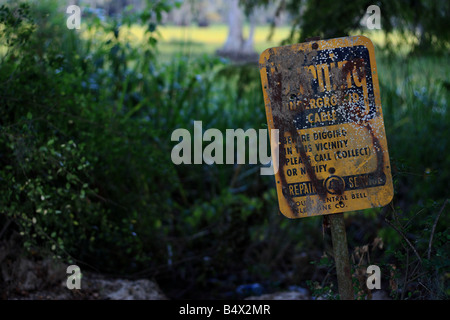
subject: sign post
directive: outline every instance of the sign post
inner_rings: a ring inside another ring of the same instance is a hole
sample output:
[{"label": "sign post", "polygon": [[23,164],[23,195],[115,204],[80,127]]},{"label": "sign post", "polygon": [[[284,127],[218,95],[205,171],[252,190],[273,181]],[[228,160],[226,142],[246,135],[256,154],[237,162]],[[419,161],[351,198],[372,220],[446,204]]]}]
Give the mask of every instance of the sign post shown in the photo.
[{"label": "sign post", "polygon": [[280,213],[291,219],[330,214],[330,224],[341,299],[353,299],[349,260],[343,212],[359,210],[387,205],[393,197],[392,178],[383,119],[373,44],[368,38],[361,36],[324,40],[316,40],[288,46],[269,48],[261,54],[259,64],[269,129],[279,129],[280,142],[271,142],[272,155],[278,151],[278,163],[273,164],[278,170],[275,177]]},{"label": "sign post", "polygon": [[351,274],[351,270],[349,261],[349,257],[344,218],[342,213],[340,213],[329,216],[332,241],[338,283],[339,295],[341,300],[353,300],[354,298],[353,288]]}]

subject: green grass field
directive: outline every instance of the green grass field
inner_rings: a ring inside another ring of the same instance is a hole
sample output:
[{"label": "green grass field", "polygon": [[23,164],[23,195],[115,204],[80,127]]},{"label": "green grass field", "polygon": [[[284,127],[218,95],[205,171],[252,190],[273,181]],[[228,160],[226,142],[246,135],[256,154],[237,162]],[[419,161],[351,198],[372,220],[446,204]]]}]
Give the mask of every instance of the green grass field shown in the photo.
[{"label": "green grass field", "polygon": [[[214,54],[216,50],[222,47],[227,38],[228,30],[228,26],[223,24],[218,24],[207,27],[189,26],[175,26],[171,25],[159,26],[155,33],[158,42],[158,49],[161,57],[166,60],[174,55],[180,54],[183,56],[200,56],[204,54]],[[269,47],[279,46],[283,40],[287,39],[291,31],[289,26],[278,27],[274,29],[270,41],[271,26],[256,26],[254,37],[254,45],[255,51],[259,54]],[[145,26],[132,25],[134,26],[121,28],[121,39],[125,42],[138,46],[145,38]],[[398,33],[389,34],[389,41],[394,45],[402,44],[399,48],[398,53],[405,54],[409,52],[413,43],[415,42],[415,37],[409,36],[406,40]],[[386,43],[386,36],[382,31],[372,30],[362,32],[356,31],[350,35],[362,34],[369,37],[377,47],[384,47]],[[244,39],[248,37],[249,30],[249,26],[245,24],[243,32]],[[85,36],[91,36],[94,34],[87,32]]]},{"label": "green grass field", "polygon": [[[156,37],[159,43],[158,48],[161,57],[170,57],[177,54],[186,55],[200,56],[204,54],[212,54],[224,44],[227,38],[228,28],[226,25],[215,25],[205,28],[194,26],[181,27],[177,26],[160,26],[156,32]],[[272,38],[268,40],[270,32],[270,26],[260,26],[256,28],[254,36],[254,44],[256,52],[260,53],[269,47],[279,45],[282,40],[288,37],[290,30],[288,27],[278,28],[274,31]],[[145,27],[135,25],[130,27],[124,27],[121,29],[122,39],[133,44],[138,45],[144,39]],[[243,31],[245,39],[248,35],[249,27],[245,26]]]},{"label": "green grass field", "polygon": [[[215,25],[207,28],[202,28],[195,26],[184,27],[168,26],[164,26],[160,28],[161,41],[160,46],[161,51],[182,50],[189,52],[202,54],[205,53],[213,53],[223,45],[227,39],[228,27],[225,25]],[[271,30],[269,26],[260,26],[255,29],[254,40],[255,50],[260,53],[269,47],[278,45],[284,39],[288,37],[290,30],[288,27],[278,28],[275,30],[271,40],[267,40]],[[244,29],[244,38],[248,37],[249,28],[247,25]]]}]

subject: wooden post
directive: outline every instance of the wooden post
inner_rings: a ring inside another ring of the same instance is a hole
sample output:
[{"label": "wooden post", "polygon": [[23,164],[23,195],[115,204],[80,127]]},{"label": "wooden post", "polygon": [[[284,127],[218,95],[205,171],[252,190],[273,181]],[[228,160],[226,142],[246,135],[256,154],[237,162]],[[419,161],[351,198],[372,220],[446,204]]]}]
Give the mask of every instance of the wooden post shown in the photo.
[{"label": "wooden post", "polygon": [[334,255],[338,284],[339,295],[341,300],[354,300],[353,285],[352,286],[351,270],[349,260],[348,246],[347,242],[345,225],[344,220],[343,213],[339,213],[328,215],[329,219]]}]

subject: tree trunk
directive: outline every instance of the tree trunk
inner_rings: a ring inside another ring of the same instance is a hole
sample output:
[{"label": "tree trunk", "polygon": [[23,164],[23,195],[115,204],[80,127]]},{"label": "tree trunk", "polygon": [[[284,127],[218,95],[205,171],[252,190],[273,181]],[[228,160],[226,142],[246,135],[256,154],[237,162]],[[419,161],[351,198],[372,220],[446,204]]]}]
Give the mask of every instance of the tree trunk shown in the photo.
[{"label": "tree trunk", "polygon": [[229,0],[228,23],[229,30],[227,40],[221,49],[217,50],[217,54],[231,59],[236,61],[245,62],[258,61],[258,55],[255,51],[253,45],[255,22],[253,15],[251,15],[251,25],[248,39],[244,42],[243,33],[243,13],[239,5],[239,0]]},{"label": "tree trunk", "polygon": [[237,53],[241,51],[243,43],[242,24],[242,13],[239,7],[239,0],[230,0],[229,3],[228,18],[228,22],[229,30],[227,39],[224,45],[220,51],[224,53]]},{"label": "tree trunk", "polygon": [[254,41],[255,21],[255,15],[253,12],[250,16],[250,26],[249,35],[247,39],[243,45],[243,49],[242,51],[246,54],[254,54],[255,52],[254,45]]}]

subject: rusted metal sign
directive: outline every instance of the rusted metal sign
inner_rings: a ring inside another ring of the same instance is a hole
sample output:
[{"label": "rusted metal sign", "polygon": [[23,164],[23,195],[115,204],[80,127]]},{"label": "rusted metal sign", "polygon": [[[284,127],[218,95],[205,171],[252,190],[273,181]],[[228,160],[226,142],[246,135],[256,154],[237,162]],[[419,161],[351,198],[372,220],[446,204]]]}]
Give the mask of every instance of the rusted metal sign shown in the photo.
[{"label": "rusted metal sign", "polygon": [[279,142],[271,144],[272,155],[278,152],[278,171],[275,176],[280,210],[287,217],[294,218],[343,212],[387,205],[393,197],[392,178],[382,113],[377,72],[373,44],[367,37],[356,36],[304,43],[268,49],[261,54],[259,63],[269,129],[279,129]]}]

